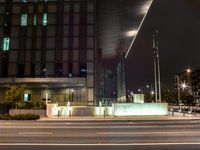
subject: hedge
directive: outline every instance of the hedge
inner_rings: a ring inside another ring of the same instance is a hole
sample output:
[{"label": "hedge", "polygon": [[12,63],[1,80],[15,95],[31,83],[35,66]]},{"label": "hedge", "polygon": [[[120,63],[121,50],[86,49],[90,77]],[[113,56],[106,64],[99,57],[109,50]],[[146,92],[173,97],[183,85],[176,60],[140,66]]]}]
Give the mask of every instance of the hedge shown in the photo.
[{"label": "hedge", "polygon": [[41,117],[39,115],[31,114],[25,114],[11,115],[5,114],[7,115],[0,115],[0,120],[37,120]]}]

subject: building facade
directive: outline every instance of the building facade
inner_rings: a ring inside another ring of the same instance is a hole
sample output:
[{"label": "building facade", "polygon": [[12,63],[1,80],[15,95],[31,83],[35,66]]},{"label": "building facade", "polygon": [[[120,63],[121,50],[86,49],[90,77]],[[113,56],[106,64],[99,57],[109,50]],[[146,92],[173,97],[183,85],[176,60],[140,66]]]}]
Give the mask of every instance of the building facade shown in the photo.
[{"label": "building facade", "polygon": [[70,102],[75,105],[93,105],[95,101],[95,70],[97,53],[96,48],[96,16],[96,4],[95,0],[0,0],[0,42],[1,46],[0,55],[0,71],[1,93],[0,100],[4,100],[5,91],[9,85],[16,84],[26,86],[28,90],[24,94],[24,101],[41,101],[47,99],[53,102]]},{"label": "building facade", "polygon": [[116,74],[112,71],[109,69],[105,68],[102,70],[101,81],[102,81],[101,84],[101,91],[103,104],[107,104],[108,105],[112,103],[112,102],[116,102],[117,100],[117,94],[116,89],[117,91],[116,87],[117,83]]},{"label": "building facade", "polygon": [[194,97],[195,99],[199,99],[200,97],[200,70],[195,70],[191,72],[188,72],[186,71],[179,73],[179,81],[181,86],[184,82],[186,85],[185,89],[181,90],[188,95],[190,95]]},{"label": "building facade", "polygon": [[120,62],[118,63],[117,70],[117,98],[118,102],[123,103],[125,103],[127,101],[126,98],[126,88],[125,73],[125,55],[124,53],[120,59]]},{"label": "building facade", "polygon": [[195,71],[192,73],[192,84],[193,86],[192,85],[194,96],[196,99],[200,99],[200,69]]}]

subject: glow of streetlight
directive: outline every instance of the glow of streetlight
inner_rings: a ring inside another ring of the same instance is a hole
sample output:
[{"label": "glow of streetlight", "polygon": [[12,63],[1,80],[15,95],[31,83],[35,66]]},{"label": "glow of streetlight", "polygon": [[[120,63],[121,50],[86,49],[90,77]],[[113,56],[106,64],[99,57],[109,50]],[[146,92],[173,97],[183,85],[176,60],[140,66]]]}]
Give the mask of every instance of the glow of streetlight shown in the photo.
[{"label": "glow of streetlight", "polygon": [[191,69],[187,69],[187,73],[190,73],[191,71]]},{"label": "glow of streetlight", "polygon": [[184,82],[182,83],[181,84],[181,88],[184,90],[188,88],[188,85]]}]

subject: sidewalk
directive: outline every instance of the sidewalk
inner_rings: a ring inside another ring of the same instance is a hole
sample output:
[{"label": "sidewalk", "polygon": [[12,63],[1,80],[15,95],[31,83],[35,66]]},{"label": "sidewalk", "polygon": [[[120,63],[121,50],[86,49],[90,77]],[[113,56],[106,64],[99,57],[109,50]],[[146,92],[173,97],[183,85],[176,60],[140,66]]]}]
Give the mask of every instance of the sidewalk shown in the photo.
[{"label": "sidewalk", "polygon": [[164,120],[162,121],[171,120],[200,120],[200,116],[146,116],[130,117],[112,117],[106,116],[108,117],[103,118],[105,117],[70,117],[72,118],[66,117],[62,117],[46,118],[42,118],[39,120],[37,121],[84,121],[82,122],[87,121],[159,121],[160,119],[160,121]]}]

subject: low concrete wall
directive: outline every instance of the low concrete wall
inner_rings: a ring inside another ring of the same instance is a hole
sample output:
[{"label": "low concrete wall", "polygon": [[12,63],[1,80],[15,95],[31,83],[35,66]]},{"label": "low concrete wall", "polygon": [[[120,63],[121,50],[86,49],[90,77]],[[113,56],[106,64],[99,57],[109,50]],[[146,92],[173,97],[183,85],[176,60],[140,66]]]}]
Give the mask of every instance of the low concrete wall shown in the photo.
[{"label": "low concrete wall", "polygon": [[14,110],[10,109],[9,112],[10,115],[27,114],[35,114],[40,116],[41,117],[45,117],[46,115],[46,110],[34,110],[20,109],[12,109]]},{"label": "low concrete wall", "polygon": [[56,104],[48,104],[47,107],[47,116],[51,118],[51,117],[60,116],[72,117],[80,116],[84,117],[82,116],[112,116],[112,107],[104,107],[86,106],[59,106]]},{"label": "low concrete wall", "polygon": [[100,107],[90,106],[58,106],[58,104],[48,104],[47,107],[47,116],[51,118],[51,117],[60,116],[72,117],[75,116],[152,116],[157,115],[161,116],[164,115],[168,115],[168,104],[166,103],[146,103],[142,104],[130,103],[115,103],[110,107],[98,106]]},{"label": "low concrete wall", "polygon": [[117,103],[113,105],[114,116],[149,116],[160,115],[158,116],[164,115],[168,115],[168,104],[166,103],[146,103],[142,104],[130,103]]}]

